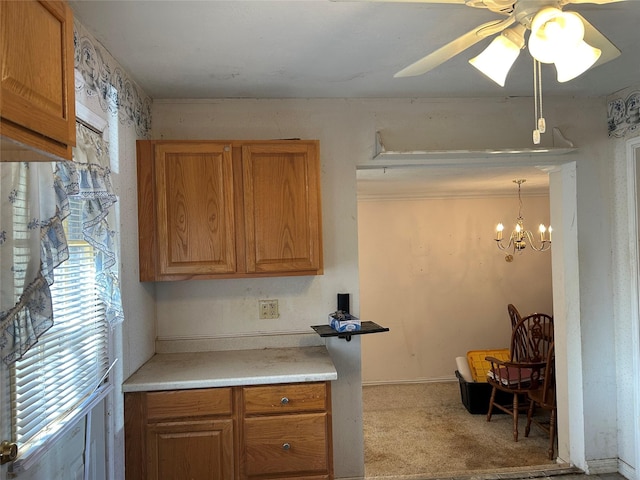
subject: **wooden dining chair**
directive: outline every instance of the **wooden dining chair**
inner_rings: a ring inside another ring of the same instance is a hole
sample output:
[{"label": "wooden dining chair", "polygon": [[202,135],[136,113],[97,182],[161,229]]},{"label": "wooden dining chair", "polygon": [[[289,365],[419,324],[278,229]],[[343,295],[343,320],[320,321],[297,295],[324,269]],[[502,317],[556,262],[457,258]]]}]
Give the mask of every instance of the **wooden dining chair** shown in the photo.
[{"label": "wooden dining chair", "polygon": [[[538,388],[541,384],[549,350],[553,343],[553,317],[540,313],[535,313],[519,320],[513,329],[511,339],[509,360],[502,360],[489,356],[485,358],[490,364],[490,369],[487,374],[487,382],[492,386],[492,390],[487,417],[487,421],[491,421],[493,409],[496,408],[512,416],[513,420],[513,440],[518,442],[518,415],[520,410],[527,411],[529,402],[520,405],[520,398],[526,398],[529,390]],[[496,394],[499,390],[511,394],[513,399],[511,405],[504,405],[496,400]]]},{"label": "wooden dining chair", "polygon": [[[557,413],[556,390],[555,359],[554,345],[552,344],[548,354],[543,376],[543,382],[541,387],[527,392],[530,403],[527,416],[527,423],[525,431],[525,437],[529,436],[531,424],[534,423],[549,435],[548,459],[553,460],[557,427],[556,417]],[[537,406],[545,410],[549,411],[549,423],[547,424],[539,419],[532,417]]]},{"label": "wooden dining chair", "polygon": [[522,318],[517,308],[512,304],[508,304],[507,308],[509,316],[511,323],[512,330],[517,325],[518,321]]}]

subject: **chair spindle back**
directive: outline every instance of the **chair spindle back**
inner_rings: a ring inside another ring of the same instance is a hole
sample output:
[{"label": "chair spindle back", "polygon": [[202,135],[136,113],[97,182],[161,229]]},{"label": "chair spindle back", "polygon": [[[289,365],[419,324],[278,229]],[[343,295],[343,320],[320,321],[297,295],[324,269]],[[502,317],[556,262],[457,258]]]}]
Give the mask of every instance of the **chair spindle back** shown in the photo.
[{"label": "chair spindle back", "polygon": [[519,362],[538,362],[546,360],[554,338],[553,318],[547,314],[539,313],[535,313],[524,317],[519,320],[513,329],[512,333],[510,350],[511,360]]}]

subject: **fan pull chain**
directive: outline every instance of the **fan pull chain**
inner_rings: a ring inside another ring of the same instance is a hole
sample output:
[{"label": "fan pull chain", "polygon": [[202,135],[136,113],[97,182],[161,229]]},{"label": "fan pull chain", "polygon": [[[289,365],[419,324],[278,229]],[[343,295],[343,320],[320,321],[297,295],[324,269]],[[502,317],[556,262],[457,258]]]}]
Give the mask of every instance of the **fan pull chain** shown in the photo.
[{"label": "fan pull chain", "polygon": [[543,115],[542,84],[541,65],[540,61],[536,60],[537,67],[538,87],[539,109],[539,116],[537,122],[538,129],[542,135],[546,130],[546,122]]},{"label": "fan pull chain", "polygon": [[534,115],[535,117],[533,135],[532,133],[533,143],[537,146],[540,142],[540,138],[541,132],[539,128],[539,106],[541,106],[541,100],[539,104],[539,82],[538,78],[540,73],[538,69],[538,62],[534,57],[533,62],[533,72],[534,94]]}]

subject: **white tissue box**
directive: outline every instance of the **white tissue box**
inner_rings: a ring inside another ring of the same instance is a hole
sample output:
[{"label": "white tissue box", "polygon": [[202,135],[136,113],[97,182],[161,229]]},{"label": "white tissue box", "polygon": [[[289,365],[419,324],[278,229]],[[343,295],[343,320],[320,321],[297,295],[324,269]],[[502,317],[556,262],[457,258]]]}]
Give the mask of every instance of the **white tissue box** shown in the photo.
[{"label": "white tissue box", "polygon": [[329,323],[331,327],[335,330],[339,332],[344,332],[357,331],[361,329],[361,323],[360,319],[356,317],[346,313],[340,313],[336,312],[329,315]]}]

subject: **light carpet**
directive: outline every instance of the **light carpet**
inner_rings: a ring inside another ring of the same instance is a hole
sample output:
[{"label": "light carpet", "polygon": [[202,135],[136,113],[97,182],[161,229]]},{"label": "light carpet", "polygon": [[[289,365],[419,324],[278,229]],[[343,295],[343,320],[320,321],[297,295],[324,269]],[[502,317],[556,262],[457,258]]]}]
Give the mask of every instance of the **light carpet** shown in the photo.
[{"label": "light carpet", "polygon": [[[548,435],[533,424],[529,437],[524,437],[526,414],[521,414],[519,424],[519,441],[514,443],[512,435],[512,417],[504,414],[494,414],[490,422],[486,422],[486,415],[471,415],[462,404],[458,382],[437,383],[375,385],[363,387],[363,411],[365,458],[365,474],[367,478],[413,476],[422,478],[467,475],[471,472],[483,472],[504,470],[551,469],[560,466],[547,457]],[[547,413],[540,410],[539,415],[543,416]]]}]

